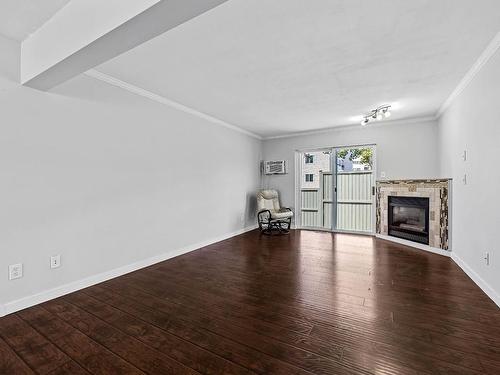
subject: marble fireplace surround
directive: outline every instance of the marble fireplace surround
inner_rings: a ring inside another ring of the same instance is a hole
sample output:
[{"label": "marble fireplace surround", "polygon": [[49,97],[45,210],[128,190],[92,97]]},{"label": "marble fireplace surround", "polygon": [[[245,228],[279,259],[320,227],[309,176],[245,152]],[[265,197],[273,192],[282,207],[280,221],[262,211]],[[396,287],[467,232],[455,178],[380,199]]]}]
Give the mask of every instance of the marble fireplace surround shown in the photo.
[{"label": "marble fireplace surround", "polygon": [[[376,182],[376,232],[379,237],[397,242],[403,243],[420,248],[440,253],[444,255],[450,252],[449,239],[449,207],[450,179],[421,179],[417,180],[380,180]],[[429,198],[429,245],[424,245],[414,242],[394,237],[388,235],[388,196],[426,197]]]}]

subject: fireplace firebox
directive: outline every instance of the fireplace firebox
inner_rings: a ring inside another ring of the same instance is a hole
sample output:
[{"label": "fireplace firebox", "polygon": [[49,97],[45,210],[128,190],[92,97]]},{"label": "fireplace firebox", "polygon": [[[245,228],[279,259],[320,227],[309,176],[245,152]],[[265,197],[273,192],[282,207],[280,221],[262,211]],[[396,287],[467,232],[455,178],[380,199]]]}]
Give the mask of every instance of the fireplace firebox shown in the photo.
[{"label": "fireplace firebox", "polygon": [[429,198],[418,197],[388,196],[388,235],[428,245],[429,243]]}]

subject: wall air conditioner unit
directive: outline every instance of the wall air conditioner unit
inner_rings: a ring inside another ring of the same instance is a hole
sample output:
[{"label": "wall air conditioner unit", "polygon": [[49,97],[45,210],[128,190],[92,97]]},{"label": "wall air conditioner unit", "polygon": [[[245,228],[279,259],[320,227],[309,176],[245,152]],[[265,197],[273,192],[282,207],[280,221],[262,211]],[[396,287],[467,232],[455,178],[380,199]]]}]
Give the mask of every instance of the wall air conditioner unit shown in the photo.
[{"label": "wall air conditioner unit", "polygon": [[269,175],[273,175],[286,174],[286,162],[285,160],[282,160],[278,161],[265,161],[263,162],[264,170],[264,174]]}]

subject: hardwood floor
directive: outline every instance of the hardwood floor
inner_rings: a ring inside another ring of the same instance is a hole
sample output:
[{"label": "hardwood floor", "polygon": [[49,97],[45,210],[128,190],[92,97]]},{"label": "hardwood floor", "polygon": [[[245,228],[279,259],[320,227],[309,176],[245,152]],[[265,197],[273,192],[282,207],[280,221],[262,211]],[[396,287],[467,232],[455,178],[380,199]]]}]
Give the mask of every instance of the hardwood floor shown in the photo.
[{"label": "hardwood floor", "polygon": [[288,236],[265,237],[254,231],[245,234],[0,319],[0,374],[251,374],[500,374],[500,312],[497,306],[448,258],[365,236],[346,235],[293,230]]}]

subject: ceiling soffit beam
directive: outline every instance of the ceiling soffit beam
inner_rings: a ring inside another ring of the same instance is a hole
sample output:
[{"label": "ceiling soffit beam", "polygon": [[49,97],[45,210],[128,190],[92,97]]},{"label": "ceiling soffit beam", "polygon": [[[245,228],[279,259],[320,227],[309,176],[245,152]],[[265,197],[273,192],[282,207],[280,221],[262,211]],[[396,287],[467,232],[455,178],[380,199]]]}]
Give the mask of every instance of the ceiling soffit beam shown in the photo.
[{"label": "ceiling soffit beam", "polygon": [[227,1],[226,0],[72,0],[44,25],[21,44],[21,84],[41,90],[48,90],[141,44]]}]

